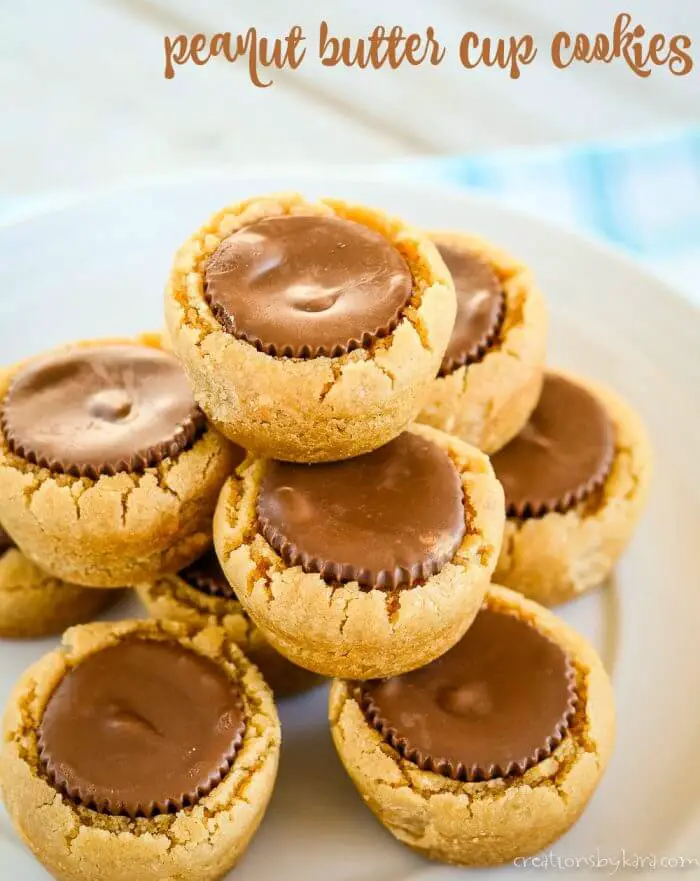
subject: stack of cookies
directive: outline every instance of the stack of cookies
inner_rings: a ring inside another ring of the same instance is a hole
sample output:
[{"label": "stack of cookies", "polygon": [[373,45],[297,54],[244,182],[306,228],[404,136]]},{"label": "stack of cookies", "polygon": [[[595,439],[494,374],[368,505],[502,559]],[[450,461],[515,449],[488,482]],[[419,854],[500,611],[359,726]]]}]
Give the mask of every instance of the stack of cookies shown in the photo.
[{"label": "stack of cookies", "polygon": [[93,617],[121,587],[134,587],[152,619],[72,626],[58,649],[31,667],[17,685],[6,713],[0,788],[17,830],[52,874],[60,879],[218,878],[235,864],[261,821],[275,781],[281,734],[274,701],[331,678],[329,721],[340,759],[367,805],[398,840],[429,857],[469,866],[505,863],[547,847],[576,821],[597,786],[613,747],[614,713],[610,681],[591,646],[546,608],[603,582],[631,535],[646,495],[650,451],[637,416],[611,392],[581,378],[546,370],[547,309],[527,267],[480,239],[457,233],[425,233],[363,206],[284,195],[247,200],[223,209],[181,246],[165,292],[167,337],[80,342],[6,370],[0,385],[0,629],[8,637],[52,632]]}]

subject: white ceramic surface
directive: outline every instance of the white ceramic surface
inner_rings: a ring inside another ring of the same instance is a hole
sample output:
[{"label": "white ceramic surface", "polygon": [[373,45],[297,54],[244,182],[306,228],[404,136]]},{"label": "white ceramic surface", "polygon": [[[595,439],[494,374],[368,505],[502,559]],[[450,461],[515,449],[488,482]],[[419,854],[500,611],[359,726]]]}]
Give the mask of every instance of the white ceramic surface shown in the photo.
[{"label": "white ceramic surface", "polygon": [[[656,453],[656,470],[650,506],[610,585],[561,609],[561,614],[597,644],[613,676],[619,713],[617,750],[601,787],[579,824],[552,851],[559,859],[579,859],[579,869],[554,870],[558,877],[623,877],[623,867],[590,869],[583,859],[657,858],[655,877],[700,878],[700,864],[679,875],[657,868],[663,857],[700,858],[700,792],[697,756],[700,745],[700,541],[700,459],[696,450],[700,436],[700,314],[625,258],[603,247],[471,196],[328,173],[317,177],[288,171],[240,178],[209,176],[184,182],[165,182],[106,194],[0,229],[0,336],[3,363],[73,338],[137,332],[161,326],[161,290],[174,247],[213,210],[236,197],[297,187],[310,195],[338,195],[372,203],[429,227],[463,227],[486,235],[532,263],[551,306],[551,361],[608,382],[641,410],[651,433]],[[315,881],[331,877],[336,881],[436,881],[460,877],[459,871],[429,864],[397,844],[364,807],[334,754],[325,722],[325,689],[282,705],[284,744],[278,785],[261,830],[234,875],[237,881]],[[48,876],[19,841],[0,808],[0,878],[38,881]],[[22,670],[57,641],[0,642],[0,704]],[[512,868],[470,873],[470,877],[516,877],[523,869]],[[136,608],[129,600],[115,614],[132,614]],[[635,878],[651,876],[650,870],[633,872]]]}]

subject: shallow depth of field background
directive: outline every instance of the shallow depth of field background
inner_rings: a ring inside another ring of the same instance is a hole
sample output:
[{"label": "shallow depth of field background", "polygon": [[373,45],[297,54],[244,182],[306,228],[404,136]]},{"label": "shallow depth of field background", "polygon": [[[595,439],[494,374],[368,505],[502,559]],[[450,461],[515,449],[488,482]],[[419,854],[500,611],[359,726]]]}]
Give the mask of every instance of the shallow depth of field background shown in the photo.
[{"label": "shallow depth of field background", "polygon": [[[632,137],[700,121],[700,3],[690,0],[585,0],[426,0],[410,3],[393,0],[67,0],[3,1],[0,9],[0,197],[109,186],[128,179],[223,164],[236,168],[249,163],[373,163],[414,155],[435,155],[617,136]],[[694,41],[695,70],[687,77],[674,77],[663,67],[641,80],[622,62],[575,66],[558,72],[549,60],[549,42],[558,30],[610,33],[616,13],[627,11],[651,33],[687,33]],[[168,34],[246,30],[250,25],[269,35],[280,35],[299,23],[310,37],[307,57],[298,71],[277,73],[273,87],[263,90],[251,86],[244,65],[215,60],[203,67],[182,66],[170,82],[163,78],[163,36]],[[367,35],[377,23],[423,32],[428,24],[452,51],[441,66],[372,71],[321,68],[313,56],[321,17],[339,34]],[[456,55],[460,35],[468,30],[490,36],[533,34],[540,54],[516,82],[498,69],[463,70]]]}]

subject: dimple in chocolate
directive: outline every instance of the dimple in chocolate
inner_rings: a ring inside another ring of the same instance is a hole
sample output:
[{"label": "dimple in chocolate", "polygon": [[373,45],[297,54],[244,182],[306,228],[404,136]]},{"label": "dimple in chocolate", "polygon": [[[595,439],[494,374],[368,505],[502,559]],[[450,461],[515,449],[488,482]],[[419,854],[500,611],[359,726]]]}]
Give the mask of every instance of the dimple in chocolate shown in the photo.
[{"label": "dimple in chocolate", "polygon": [[392,679],[371,681],[358,686],[358,698],[369,722],[407,759],[424,769],[464,781],[478,781],[520,774],[549,755],[560,744],[574,715],[576,705],[575,672],[566,652],[532,625],[510,613],[483,608],[461,641],[445,655],[421,669]]},{"label": "dimple in chocolate", "polygon": [[265,218],[239,230],[223,240],[209,260],[205,271],[206,297],[215,316],[226,331],[272,356],[305,358],[324,356],[335,357],[357,348],[369,346],[376,339],[392,333],[412,295],[413,279],[404,257],[383,236],[358,223],[337,217],[289,215]]},{"label": "dimple in chocolate", "polygon": [[116,344],[90,347],[75,347],[30,363],[15,376],[1,406],[0,425],[10,450],[28,461],[54,471],[93,478],[123,471],[141,471],[187,449],[204,429],[206,420],[194,401],[184,372],[172,354],[147,346]]},{"label": "dimple in chocolate", "polygon": [[300,565],[305,572],[318,572],[329,584],[356,581],[364,588],[389,589],[412,586],[438,572],[454,555],[466,531],[464,497],[459,473],[445,451],[428,439],[407,431],[393,441],[371,453],[341,462],[315,465],[269,462],[259,491],[257,514],[260,532],[289,565]]},{"label": "dimple in chocolate", "polygon": [[441,242],[437,246],[454,281],[457,299],[457,311],[455,325],[440,368],[440,375],[449,374],[459,367],[478,361],[493,344],[498,334],[505,310],[505,299],[500,282],[489,263],[476,254],[463,247]]},{"label": "dimple in chocolate", "polygon": [[496,475],[503,485],[508,516],[521,518],[542,516],[550,511],[564,512],[602,486],[611,468],[615,449],[615,429],[603,404],[582,386],[556,374],[548,374],[545,378],[540,399],[527,424],[513,440],[490,458]]},{"label": "dimple in chocolate", "polygon": [[49,699],[37,733],[41,763],[51,783],[76,803],[103,813],[136,817],[179,811],[209,793],[225,776],[241,743],[245,724],[241,688],[215,662],[176,643],[143,639],[133,636],[86,657],[64,676]]}]

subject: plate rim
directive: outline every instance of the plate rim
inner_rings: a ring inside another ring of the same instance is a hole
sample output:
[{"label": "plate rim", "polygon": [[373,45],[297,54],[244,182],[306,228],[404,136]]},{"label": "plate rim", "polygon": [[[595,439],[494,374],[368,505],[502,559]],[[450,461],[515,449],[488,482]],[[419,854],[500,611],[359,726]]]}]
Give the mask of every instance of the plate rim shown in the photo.
[{"label": "plate rim", "polygon": [[[344,184],[374,184],[392,189],[406,189],[421,193],[443,194],[450,199],[483,206],[507,214],[516,220],[525,220],[536,223],[544,230],[551,230],[620,264],[624,270],[634,272],[657,285],[659,293],[684,313],[686,320],[696,324],[700,333],[700,303],[695,303],[678,288],[632,253],[594,233],[570,224],[560,224],[521,206],[514,206],[496,196],[465,186],[451,186],[445,181],[423,180],[413,181],[387,174],[388,165],[328,165],[312,168],[303,164],[252,164],[234,168],[226,164],[195,168],[183,175],[171,172],[155,175],[138,176],[113,184],[75,191],[59,192],[50,195],[50,201],[30,204],[0,219],[0,250],[5,233],[49,216],[132,193],[216,180],[245,183],[250,179],[277,179],[285,176],[312,184],[316,181],[335,179]],[[271,192],[284,192],[280,189]]]}]

